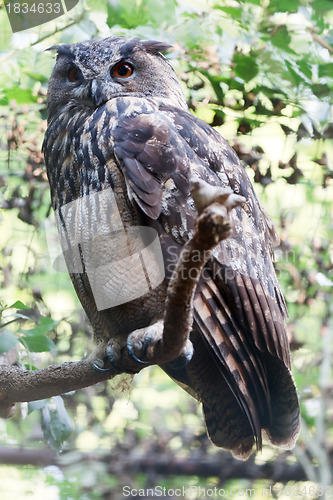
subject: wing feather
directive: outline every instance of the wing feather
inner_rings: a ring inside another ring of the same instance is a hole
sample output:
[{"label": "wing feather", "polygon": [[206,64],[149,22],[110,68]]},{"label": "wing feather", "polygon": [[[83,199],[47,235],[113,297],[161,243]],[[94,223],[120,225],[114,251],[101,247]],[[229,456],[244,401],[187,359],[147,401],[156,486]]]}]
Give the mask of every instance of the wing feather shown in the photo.
[{"label": "wing feather", "polygon": [[[284,322],[286,308],[272,263],[273,245],[276,234],[268,217],[261,207],[250,182],[234,151],[222,137],[208,125],[186,111],[170,107],[161,103],[154,107],[150,102],[131,115],[119,116],[111,133],[118,164],[123,173],[133,197],[147,218],[146,223],[158,229],[162,245],[170,246],[172,240],[179,248],[190,236],[194,226],[195,210],[189,191],[189,176],[198,177],[212,184],[227,187],[246,198],[246,206],[235,209],[231,214],[233,229],[231,236],[218,245],[206,267],[209,277],[203,276],[199,284],[194,304],[194,322],[191,337],[195,349],[193,359],[182,373],[167,367],[163,367],[173,378],[189,388],[203,404],[207,428],[213,442],[232,451],[237,456],[243,458],[249,454],[254,442],[261,448],[262,429],[267,429],[267,435],[273,441],[291,447],[296,438],[299,426],[299,411],[295,387],[290,371],[290,354]],[[236,430],[234,424],[229,423],[230,433],[226,432],[227,416],[242,424],[242,430]],[[289,432],[279,424],[279,417],[290,424]],[[289,399],[289,414],[283,402],[286,395]],[[278,382],[279,377],[284,380],[284,390]],[[279,374],[278,380],[272,366]]]}]

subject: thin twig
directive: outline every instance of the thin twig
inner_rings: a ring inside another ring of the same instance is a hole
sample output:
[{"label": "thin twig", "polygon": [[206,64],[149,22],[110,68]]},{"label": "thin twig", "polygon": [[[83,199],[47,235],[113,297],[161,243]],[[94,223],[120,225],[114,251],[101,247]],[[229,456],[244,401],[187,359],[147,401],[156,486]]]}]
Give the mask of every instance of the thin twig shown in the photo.
[{"label": "thin twig", "polygon": [[331,46],[316,33],[313,28],[308,28],[308,30],[310,33],[312,37],[312,39],[320,45],[327,50],[332,54],[333,54],[333,47]]}]

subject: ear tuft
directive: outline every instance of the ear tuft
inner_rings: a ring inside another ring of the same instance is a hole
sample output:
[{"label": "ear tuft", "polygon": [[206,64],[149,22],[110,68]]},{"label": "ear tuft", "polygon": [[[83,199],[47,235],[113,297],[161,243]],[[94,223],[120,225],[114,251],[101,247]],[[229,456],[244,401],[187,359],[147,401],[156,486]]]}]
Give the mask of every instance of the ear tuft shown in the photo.
[{"label": "ear tuft", "polygon": [[43,51],[59,50],[58,49],[59,45],[54,45],[50,47],[49,47]]},{"label": "ear tuft", "polygon": [[145,41],[141,41],[141,45],[145,48],[146,51],[151,53],[164,52],[172,48],[172,45],[168,44],[167,43],[154,40],[143,40]]},{"label": "ear tuft", "polygon": [[45,51],[49,51],[56,50],[58,55],[60,54],[64,54],[67,55],[71,53],[71,44],[57,44],[59,45],[54,45],[46,49],[45,50]]}]

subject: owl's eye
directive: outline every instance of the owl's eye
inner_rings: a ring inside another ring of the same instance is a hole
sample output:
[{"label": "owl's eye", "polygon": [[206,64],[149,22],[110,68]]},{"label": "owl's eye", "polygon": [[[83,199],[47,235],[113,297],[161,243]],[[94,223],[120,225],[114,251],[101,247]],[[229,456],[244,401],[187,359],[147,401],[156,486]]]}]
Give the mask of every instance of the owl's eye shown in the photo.
[{"label": "owl's eye", "polygon": [[130,64],[126,62],[119,62],[112,68],[111,72],[114,76],[122,78],[127,78],[132,75],[133,71],[133,66]]},{"label": "owl's eye", "polygon": [[73,83],[78,81],[81,79],[82,75],[80,69],[75,66],[73,66],[69,68],[67,76],[68,76],[68,80]]}]

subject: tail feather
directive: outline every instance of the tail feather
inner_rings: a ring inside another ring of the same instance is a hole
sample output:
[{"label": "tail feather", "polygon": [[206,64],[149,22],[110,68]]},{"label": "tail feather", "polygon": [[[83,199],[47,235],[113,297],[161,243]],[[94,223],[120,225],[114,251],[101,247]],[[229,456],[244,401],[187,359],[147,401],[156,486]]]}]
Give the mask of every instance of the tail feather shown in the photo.
[{"label": "tail feather", "polygon": [[[289,367],[289,350],[282,316],[263,293],[262,288],[253,281],[241,277],[233,297],[227,301],[214,280],[205,280],[202,286],[199,285],[194,302],[194,331],[191,335],[191,339],[196,338],[195,356],[187,368],[189,380],[203,406],[208,434],[215,445],[231,450],[237,458],[246,459],[251,452],[254,444],[258,450],[262,447],[263,433],[272,444],[292,448],[299,434],[299,408],[295,385]],[[239,305],[236,312],[232,305],[237,302],[236,291]],[[243,307],[243,315],[239,313],[239,307]],[[250,319],[256,318],[253,324]]]},{"label": "tail feather", "polygon": [[246,460],[256,446],[257,451],[262,448],[262,439],[264,435],[272,444],[289,449],[293,447],[299,434],[300,424],[300,414],[295,384],[290,369],[290,358],[288,341],[285,329],[282,309],[276,299],[265,293],[263,287],[257,280],[237,274],[231,280],[223,281],[221,277],[210,268],[213,280],[207,271],[198,286],[194,300],[193,327],[190,338],[194,346],[194,357],[181,372],[164,367],[165,371],[190,393],[202,402],[208,435],[215,445],[229,450],[236,458]]},{"label": "tail feather", "polygon": [[270,426],[265,429],[265,436],[272,444],[286,449],[293,449],[300,431],[300,412],[295,383],[290,370],[278,359],[267,353],[263,354],[268,371],[268,376],[271,395],[273,395],[271,404],[272,408],[272,420]]},{"label": "tail feather", "polygon": [[197,399],[202,402],[207,432],[211,440],[216,446],[224,448],[231,451],[233,455],[240,459],[246,459],[251,453],[256,442],[254,431],[246,412],[242,407],[238,399],[226,381],[226,376],[222,375],[221,370],[217,363],[212,362],[212,355],[208,346],[197,332],[193,330],[191,337],[194,347],[194,356],[190,362],[186,367],[187,377],[190,384],[195,390]]},{"label": "tail feather", "polygon": [[[228,401],[223,401],[223,406],[228,409],[227,414],[229,419],[231,408],[233,408],[232,420],[236,422],[236,416],[242,413],[242,417],[247,419],[253,438],[250,442],[255,442],[257,449],[261,449],[262,445],[261,428],[261,415],[267,413],[269,396],[265,374],[260,358],[256,358],[251,350],[249,341],[237,327],[231,319],[228,309],[214,283],[210,283],[210,287],[205,286],[200,295],[200,307],[196,307],[197,301],[195,300],[194,324],[201,333],[203,339],[211,353],[209,367],[214,363],[217,373],[217,378],[220,385],[222,380],[229,389],[228,394]],[[212,437],[217,434],[218,425],[213,416],[214,412],[221,418],[221,411],[210,411],[211,405],[205,403],[204,408],[205,415],[211,415],[206,421],[208,431],[213,441],[221,439]],[[206,389],[203,401],[207,401],[207,392],[214,392],[212,388],[206,385]],[[249,440],[246,439],[247,443],[245,449],[249,446]],[[209,432],[213,426],[215,431]],[[216,401],[217,391],[214,404],[216,406]],[[220,422],[219,428],[223,427]],[[241,449],[245,446],[239,445]],[[229,403],[233,400],[234,404]]]}]

